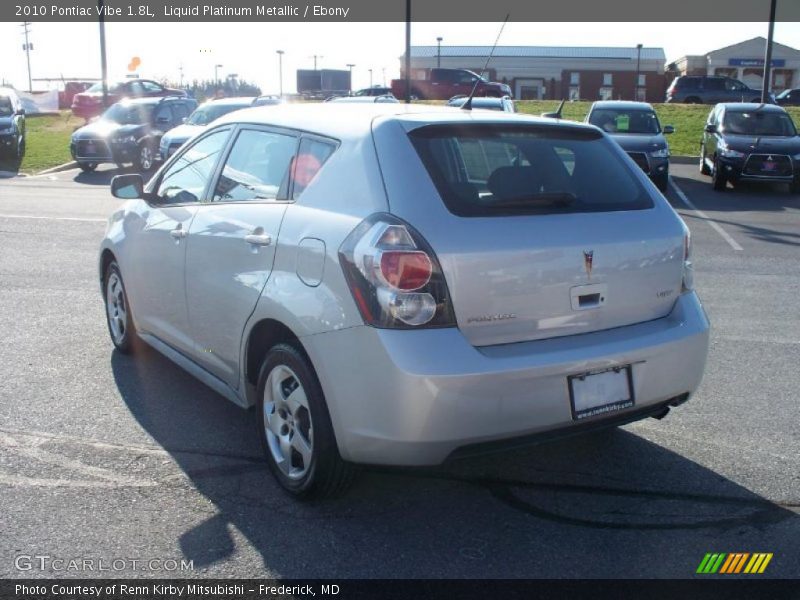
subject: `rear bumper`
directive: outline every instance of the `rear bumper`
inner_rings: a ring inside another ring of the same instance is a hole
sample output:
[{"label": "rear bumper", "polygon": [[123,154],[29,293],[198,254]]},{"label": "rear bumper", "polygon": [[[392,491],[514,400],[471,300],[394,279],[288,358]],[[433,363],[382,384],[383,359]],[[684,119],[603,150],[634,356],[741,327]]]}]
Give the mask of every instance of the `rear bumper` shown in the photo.
[{"label": "rear bumper", "polygon": [[[396,465],[431,465],[441,463],[449,456],[488,442],[512,442],[517,438],[555,433],[566,435],[591,427],[638,419],[660,411],[671,402],[677,403],[696,390],[701,380],[708,347],[709,323],[695,293],[681,295],[669,316],[655,321],[589,334],[475,349],[456,328],[413,331],[382,330],[364,326],[305,337],[302,341],[318,373],[327,400],[340,452],[345,459],[362,463]],[[605,416],[573,421],[567,383],[567,376],[622,365],[631,365],[635,406]]]}]

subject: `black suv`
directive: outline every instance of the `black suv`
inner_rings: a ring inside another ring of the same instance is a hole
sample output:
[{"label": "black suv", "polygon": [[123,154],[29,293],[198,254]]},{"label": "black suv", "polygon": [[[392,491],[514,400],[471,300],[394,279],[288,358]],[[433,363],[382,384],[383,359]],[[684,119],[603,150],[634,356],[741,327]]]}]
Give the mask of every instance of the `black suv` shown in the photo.
[{"label": "black suv", "polygon": [[99,119],[75,131],[71,139],[70,150],[73,157],[83,171],[92,171],[101,163],[132,164],[141,171],[148,171],[154,166],[161,137],[169,130],[182,123],[197,106],[195,99],[180,97],[156,97],[123,100],[113,105],[104,112]]},{"label": "black suv", "polygon": [[0,156],[9,156],[17,160],[21,160],[25,149],[25,111],[17,95],[13,90],[0,88]]},{"label": "black suv", "polygon": [[732,182],[747,181],[788,183],[792,193],[800,193],[800,138],[794,123],[788,113],[781,106],[749,103],[725,103],[716,105],[709,115],[701,143],[700,170],[702,174],[712,176],[714,190],[723,191],[728,181]]},{"label": "black suv", "polygon": [[[681,76],[673,80],[666,93],[666,103],[713,104],[724,102],[760,102],[761,90],[752,89],[742,82],[732,78],[720,76]],[[774,103],[774,99],[770,93],[770,100]]]}]

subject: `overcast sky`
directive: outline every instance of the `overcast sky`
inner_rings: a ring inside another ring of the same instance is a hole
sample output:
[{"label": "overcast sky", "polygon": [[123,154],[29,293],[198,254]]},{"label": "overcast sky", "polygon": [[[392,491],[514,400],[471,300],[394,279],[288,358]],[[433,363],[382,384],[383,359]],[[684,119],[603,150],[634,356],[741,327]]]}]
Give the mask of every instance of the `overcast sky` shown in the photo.
[{"label": "overcast sky", "polygon": [[[154,23],[107,23],[109,76],[113,78],[122,78],[132,57],[141,58],[140,76],[178,82],[182,64],[185,80],[214,78],[214,65],[221,64],[220,76],[234,73],[261,86],[264,93],[276,93],[278,89],[278,49],[284,50],[283,64],[284,92],[294,92],[296,68],[313,68],[313,54],[318,54],[318,68],[346,68],[346,63],[355,63],[353,88],[365,87],[370,84],[368,68],[373,70],[373,84],[399,76],[400,58],[404,48],[404,23],[353,23],[333,24],[311,23]],[[663,48],[669,61],[686,54],[700,54],[767,33],[766,23],[522,23],[508,22],[499,45],[598,46],[634,46],[638,43]],[[35,23],[31,27],[34,50],[31,54],[32,77],[99,77],[99,27],[94,23]],[[499,28],[499,23],[413,23],[412,45],[435,45],[437,35],[444,38],[443,45],[492,45]],[[0,23],[0,79],[5,78],[21,89],[27,88],[27,71],[20,23]],[[800,23],[777,23],[774,40],[800,49]]]}]

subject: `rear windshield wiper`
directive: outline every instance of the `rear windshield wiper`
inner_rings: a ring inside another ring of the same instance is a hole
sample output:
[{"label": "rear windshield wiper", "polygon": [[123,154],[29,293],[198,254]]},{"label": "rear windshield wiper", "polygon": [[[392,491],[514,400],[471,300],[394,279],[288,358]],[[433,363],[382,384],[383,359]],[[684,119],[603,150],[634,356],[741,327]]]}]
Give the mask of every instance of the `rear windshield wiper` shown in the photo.
[{"label": "rear windshield wiper", "polygon": [[554,206],[567,207],[577,201],[577,196],[569,192],[544,192],[524,196],[520,196],[512,198],[505,198],[491,202],[492,207],[508,208],[531,207],[541,207]]}]

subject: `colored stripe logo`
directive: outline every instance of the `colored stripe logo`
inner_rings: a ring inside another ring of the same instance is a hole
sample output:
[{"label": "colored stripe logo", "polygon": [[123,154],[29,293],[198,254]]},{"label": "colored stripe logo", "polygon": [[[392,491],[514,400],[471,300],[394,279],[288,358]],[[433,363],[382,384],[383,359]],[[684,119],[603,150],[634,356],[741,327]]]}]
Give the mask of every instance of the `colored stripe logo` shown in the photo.
[{"label": "colored stripe logo", "polygon": [[773,557],[773,553],[706,553],[696,571],[699,574],[757,574],[764,573],[767,566]]}]

